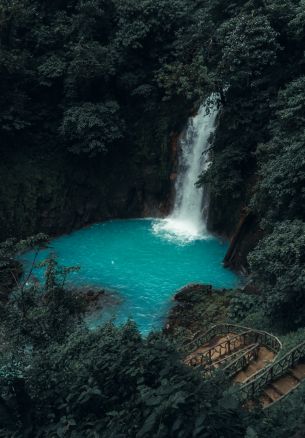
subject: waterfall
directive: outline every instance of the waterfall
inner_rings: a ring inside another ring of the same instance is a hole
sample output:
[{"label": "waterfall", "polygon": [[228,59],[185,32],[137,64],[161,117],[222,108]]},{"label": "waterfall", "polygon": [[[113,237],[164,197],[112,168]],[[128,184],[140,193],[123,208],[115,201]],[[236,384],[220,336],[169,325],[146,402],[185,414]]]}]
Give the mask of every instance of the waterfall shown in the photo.
[{"label": "waterfall", "polygon": [[190,240],[208,237],[206,225],[208,205],[208,194],[205,187],[196,188],[196,183],[200,174],[209,168],[209,139],[215,128],[215,121],[217,114],[217,107],[216,102],[207,112],[207,105],[205,102],[199,109],[197,114],[189,119],[186,130],[180,142],[180,150],[178,172],[176,183],[176,195],[173,212],[166,220],[156,226],[158,232],[165,231],[183,239]]}]

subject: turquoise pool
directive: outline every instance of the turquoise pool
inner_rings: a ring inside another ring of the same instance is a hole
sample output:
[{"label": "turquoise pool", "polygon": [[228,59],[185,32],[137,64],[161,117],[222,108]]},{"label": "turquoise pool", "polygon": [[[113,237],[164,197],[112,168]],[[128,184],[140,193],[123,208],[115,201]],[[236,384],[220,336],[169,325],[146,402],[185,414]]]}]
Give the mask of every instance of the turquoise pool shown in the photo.
[{"label": "turquoise pool", "polygon": [[[70,278],[71,282],[80,285],[100,286],[114,290],[118,293],[122,300],[120,304],[95,316],[93,324],[97,324],[106,319],[114,316],[118,322],[124,322],[130,317],[136,322],[143,333],[162,326],[176,290],[189,283],[196,282],[211,284],[216,287],[232,287],[238,284],[238,277],[232,272],[221,265],[227,249],[227,244],[211,236],[203,236],[190,239],[177,238],[172,234],[167,232],[162,220],[140,220],[115,220],[97,224],[52,240],[49,249],[41,251],[39,258],[44,259],[51,250],[58,255],[60,263],[66,266],[77,265],[81,267],[80,271],[72,274]],[[33,256],[30,252],[24,255],[24,264],[29,264]],[[42,272],[36,271],[34,275],[41,276]]]}]

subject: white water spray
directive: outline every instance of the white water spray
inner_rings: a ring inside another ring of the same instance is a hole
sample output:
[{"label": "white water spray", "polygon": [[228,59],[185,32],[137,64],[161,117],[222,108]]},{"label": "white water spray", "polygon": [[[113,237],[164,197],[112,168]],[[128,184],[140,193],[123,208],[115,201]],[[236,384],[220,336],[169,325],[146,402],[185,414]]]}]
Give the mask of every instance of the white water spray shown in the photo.
[{"label": "white water spray", "polygon": [[156,225],[155,231],[159,232],[162,231],[173,235],[184,240],[193,240],[207,237],[207,232],[206,225],[208,205],[208,194],[204,187],[197,188],[196,183],[200,174],[208,169],[209,163],[209,139],[215,128],[215,121],[217,114],[217,107],[215,103],[207,113],[207,107],[204,103],[200,108],[196,116],[189,119],[188,126],[180,144],[181,148],[179,162],[179,169],[176,184],[176,196],[173,213],[164,221]]}]

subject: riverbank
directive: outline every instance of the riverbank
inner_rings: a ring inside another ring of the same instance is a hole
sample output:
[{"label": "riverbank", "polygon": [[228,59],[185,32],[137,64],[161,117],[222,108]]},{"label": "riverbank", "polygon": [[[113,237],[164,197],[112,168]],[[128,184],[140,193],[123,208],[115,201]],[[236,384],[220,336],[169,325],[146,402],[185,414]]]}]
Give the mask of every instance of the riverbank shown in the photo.
[{"label": "riverbank", "polygon": [[234,289],[220,289],[214,288],[210,285],[198,284],[189,284],[178,291],[173,298],[175,304],[171,309],[169,313],[164,331],[167,334],[175,336],[176,333],[183,331],[186,337],[198,331],[206,330],[212,324],[226,321],[228,317],[228,310],[231,299],[234,297]]}]

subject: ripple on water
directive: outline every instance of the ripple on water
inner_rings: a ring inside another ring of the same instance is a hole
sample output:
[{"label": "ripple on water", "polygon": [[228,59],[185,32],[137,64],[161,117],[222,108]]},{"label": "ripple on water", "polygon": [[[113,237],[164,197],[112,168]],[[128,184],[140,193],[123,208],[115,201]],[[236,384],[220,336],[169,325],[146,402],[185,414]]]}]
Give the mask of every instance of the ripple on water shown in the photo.
[{"label": "ripple on water", "polygon": [[[139,220],[116,220],[93,225],[89,227],[52,240],[50,249],[41,251],[39,258],[44,259],[51,250],[58,255],[60,263],[66,266],[77,265],[81,266],[81,271],[72,274],[71,282],[81,285],[92,285],[115,289],[123,299],[122,303],[114,309],[102,310],[90,323],[95,325],[115,315],[117,322],[125,322],[129,317],[135,320],[143,333],[147,333],[152,329],[161,327],[170,305],[175,291],[188,283],[194,282],[211,284],[216,287],[233,287],[239,282],[236,275],[222,266],[222,261],[227,249],[227,245],[213,237],[205,235],[183,237],[183,233],[175,236],[175,232],[169,230],[168,220]],[[25,264],[29,264],[34,254],[26,253],[23,260]],[[34,275],[41,276],[41,272],[36,271]]]}]

